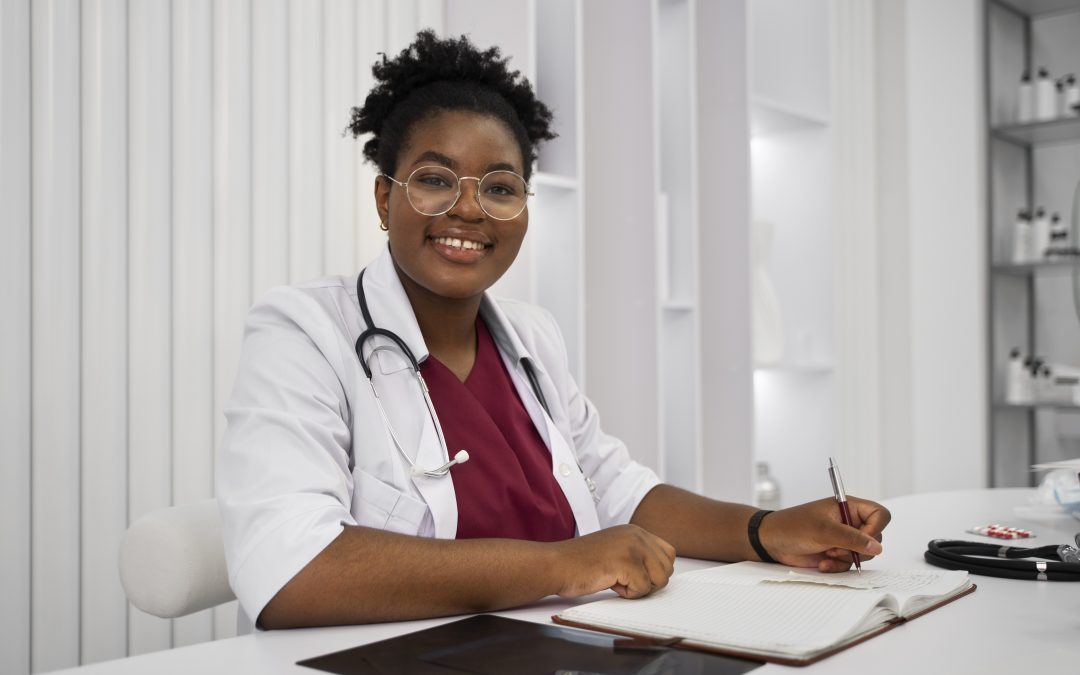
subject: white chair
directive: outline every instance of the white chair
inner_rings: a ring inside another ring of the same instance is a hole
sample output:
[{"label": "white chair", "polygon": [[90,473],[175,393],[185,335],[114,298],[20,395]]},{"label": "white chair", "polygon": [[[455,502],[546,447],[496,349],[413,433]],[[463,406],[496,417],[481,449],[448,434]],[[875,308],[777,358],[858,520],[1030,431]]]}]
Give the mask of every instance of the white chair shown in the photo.
[{"label": "white chair", "polygon": [[190,504],[164,508],[145,514],[126,531],[121,544],[119,565],[122,585],[131,604],[143,611],[162,618],[176,618],[233,600],[235,596],[229,585],[224,550],[221,521],[216,500],[210,499]]}]

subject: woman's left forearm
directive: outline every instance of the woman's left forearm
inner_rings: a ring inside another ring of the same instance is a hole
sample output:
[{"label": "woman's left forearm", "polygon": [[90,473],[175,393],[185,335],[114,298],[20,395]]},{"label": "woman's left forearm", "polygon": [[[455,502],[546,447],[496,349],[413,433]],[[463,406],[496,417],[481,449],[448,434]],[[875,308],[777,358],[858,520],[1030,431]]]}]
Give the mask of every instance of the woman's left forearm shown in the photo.
[{"label": "woman's left forearm", "polygon": [[647,493],[635,511],[630,522],[671,543],[679,556],[722,561],[760,560],[750,545],[747,535],[748,521],[757,509],[751,506],[713,500],[667,484],[660,484]]},{"label": "woman's left forearm", "polygon": [[[840,510],[833,498],[825,498],[778,511],[759,521],[759,544],[774,561],[797,567],[814,567],[824,572],[839,572],[850,568],[853,551],[865,561],[881,553],[882,532],[892,518],[885,506],[849,495],[851,525],[843,523]],[[752,506],[715,501],[662,483],[647,494],[634,513],[631,523],[663,539],[674,547],[677,555],[719,561],[761,560],[750,544],[748,533],[749,519],[758,510]]]}]

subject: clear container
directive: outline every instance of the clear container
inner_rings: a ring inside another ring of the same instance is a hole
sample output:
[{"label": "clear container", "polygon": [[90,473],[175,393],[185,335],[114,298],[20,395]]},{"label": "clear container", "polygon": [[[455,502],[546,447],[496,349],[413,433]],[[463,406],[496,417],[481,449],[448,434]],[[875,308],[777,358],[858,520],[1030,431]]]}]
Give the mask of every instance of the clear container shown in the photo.
[{"label": "clear container", "polygon": [[771,475],[769,466],[767,462],[757,462],[757,477],[755,483],[755,503],[760,509],[776,510],[780,509],[780,489],[779,485]]}]

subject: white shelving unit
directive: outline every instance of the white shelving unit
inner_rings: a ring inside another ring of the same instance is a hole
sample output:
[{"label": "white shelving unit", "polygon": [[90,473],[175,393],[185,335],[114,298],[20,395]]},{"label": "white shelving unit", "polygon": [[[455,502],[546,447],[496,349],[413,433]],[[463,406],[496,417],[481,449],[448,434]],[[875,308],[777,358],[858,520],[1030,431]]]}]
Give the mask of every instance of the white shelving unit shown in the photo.
[{"label": "white shelving unit", "polygon": [[1042,206],[1069,219],[1074,187],[1080,179],[1080,118],[1064,118],[1032,123],[1017,123],[1017,90],[1021,73],[1046,67],[1055,78],[1070,72],[1080,75],[1080,3],[1076,0],[986,0],[986,65],[989,166],[988,176],[989,320],[992,384],[987,396],[990,424],[989,482],[995,486],[1027,485],[1039,477],[1028,470],[1031,464],[1080,455],[1080,407],[1055,404],[1013,405],[1004,402],[1006,362],[1011,348],[1039,355],[1052,361],[1080,365],[1080,322],[1073,309],[1072,291],[1073,275],[1080,271],[1080,260],[1050,260],[1026,264],[1011,264],[1012,226],[1018,209]]},{"label": "white shelving unit", "polygon": [[779,301],[783,323],[783,355],[774,362],[754,363],[755,460],[767,462],[781,489],[782,505],[787,506],[819,497],[822,485],[805,477],[821,473],[836,443],[836,386],[834,372],[832,245],[832,142],[829,103],[830,81],[829,0],[793,3],[778,0],[754,0],[749,6],[751,182],[753,218],[772,224],[773,238],[767,270]]},{"label": "white shelving unit", "polygon": [[659,299],[658,334],[663,474],[666,482],[699,492],[703,489],[702,474],[699,320],[698,241],[697,175],[695,82],[697,74],[694,52],[696,44],[692,21],[695,3],[688,0],[659,0],[654,6],[654,98],[656,102],[657,202],[658,233],[657,260]]},{"label": "white shelving unit", "polygon": [[[447,31],[469,33],[478,45],[500,44],[536,85],[540,98],[553,108],[559,137],[541,147],[530,205],[530,233],[516,263],[493,291],[544,305],[556,316],[568,345],[571,367],[579,384],[600,412],[604,430],[625,440],[632,455],[677,485],[729,500],[746,501],[750,498],[752,393],[748,351],[747,201],[744,0],[532,0],[515,4],[489,0],[447,0]],[[714,186],[706,196],[697,189],[702,175]],[[710,198],[724,206],[714,212]]]},{"label": "white shelving unit", "polygon": [[582,134],[582,24],[580,0],[546,0],[542,2],[507,3],[490,0],[447,0],[449,34],[466,33],[480,48],[498,44],[504,55],[511,57],[510,67],[520,70],[534,85],[539,98],[553,110],[557,138],[541,145],[539,158],[531,177],[530,228],[517,261],[492,290],[495,294],[535,302],[553,313],[564,335],[572,372],[583,389],[585,385],[585,330],[583,208]]}]

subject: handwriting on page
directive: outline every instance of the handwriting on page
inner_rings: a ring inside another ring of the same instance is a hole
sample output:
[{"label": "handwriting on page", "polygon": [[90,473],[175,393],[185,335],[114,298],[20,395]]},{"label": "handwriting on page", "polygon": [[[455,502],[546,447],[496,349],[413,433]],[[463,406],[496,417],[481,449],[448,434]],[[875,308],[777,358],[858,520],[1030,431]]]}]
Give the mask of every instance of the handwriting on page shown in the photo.
[{"label": "handwriting on page", "polygon": [[793,582],[810,583],[861,589],[887,589],[893,592],[903,592],[908,593],[928,587],[940,580],[944,574],[934,571],[912,570],[903,571],[897,570],[867,570],[861,573],[854,572],[825,574],[812,574],[790,571],[786,577],[769,579],[768,582]]}]

